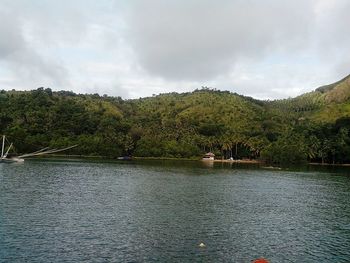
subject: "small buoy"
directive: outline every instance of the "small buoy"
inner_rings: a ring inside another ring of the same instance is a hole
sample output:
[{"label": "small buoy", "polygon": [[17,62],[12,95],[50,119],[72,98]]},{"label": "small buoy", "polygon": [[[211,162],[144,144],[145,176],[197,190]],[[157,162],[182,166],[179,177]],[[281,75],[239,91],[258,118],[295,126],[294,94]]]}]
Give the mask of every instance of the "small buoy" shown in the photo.
[{"label": "small buoy", "polygon": [[206,246],[202,241],[199,245],[199,247],[204,248],[202,247],[206,247]]},{"label": "small buoy", "polygon": [[263,258],[260,258],[255,260],[251,263],[269,263],[269,261]]}]

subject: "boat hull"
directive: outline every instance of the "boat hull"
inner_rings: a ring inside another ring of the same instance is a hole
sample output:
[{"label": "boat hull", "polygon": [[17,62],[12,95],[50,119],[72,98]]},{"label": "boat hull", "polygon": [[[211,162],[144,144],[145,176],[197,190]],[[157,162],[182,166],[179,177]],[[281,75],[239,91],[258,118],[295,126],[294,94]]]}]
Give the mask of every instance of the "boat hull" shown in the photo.
[{"label": "boat hull", "polygon": [[24,159],[19,158],[15,158],[16,157],[12,158],[2,158],[0,159],[0,163],[9,163],[20,162],[24,162]]}]

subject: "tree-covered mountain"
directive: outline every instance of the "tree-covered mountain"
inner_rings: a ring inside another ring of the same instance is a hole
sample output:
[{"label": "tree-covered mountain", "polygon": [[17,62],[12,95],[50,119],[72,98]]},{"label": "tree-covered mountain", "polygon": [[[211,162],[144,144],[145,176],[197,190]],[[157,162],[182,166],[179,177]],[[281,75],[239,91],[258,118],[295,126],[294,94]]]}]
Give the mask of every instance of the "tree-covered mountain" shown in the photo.
[{"label": "tree-covered mountain", "polygon": [[332,84],[323,86],[318,88],[314,91],[301,95],[295,98],[282,100],[278,100],[271,102],[272,105],[282,111],[289,113],[299,113],[300,116],[323,123],[335,122],[338,118],[350,116],[349,100],[350,98],[350,74],[348,76],[339,81]]},{"label": "tree-covered mountain", "polygon": [[336,83],[321,87],[312,92],[290,99],[270,101],[262,101],[232,93],[204,88],[187,93],[171,93],[145,98],[126,100],[116,97],[76,94],[65,91],[53,92],[49,89],[40,88],[32,91],[0,91],[0,134],[6,134],[10,141],[14,142],[18,153],[33,151],[45,146],[60,147],[75,144],[80,146],[71,150],[70,154],[99,155],[113,157],[128,155],[148,157],[175,157],[198,158],[208,151],[213,151],[220,158],[261,158],[274,163],[282,163],[306,161],[342,162],[350,162],[350,142],[349,138],[350,120],[350,75]]}]

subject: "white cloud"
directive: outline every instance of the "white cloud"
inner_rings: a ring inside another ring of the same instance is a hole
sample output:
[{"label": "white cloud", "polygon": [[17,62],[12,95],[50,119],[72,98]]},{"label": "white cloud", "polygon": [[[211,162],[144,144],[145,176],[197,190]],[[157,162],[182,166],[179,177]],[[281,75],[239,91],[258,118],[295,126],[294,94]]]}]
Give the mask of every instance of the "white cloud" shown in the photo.
[{"label": "white cloud", "polygon": [[339,79],[349,73],[350,19],[347,13],[350,8],[350,2],[346,0],[298,0],[290,1],[268,0],[264,1],[224,0],[217,2],[206,0],[183,0],[173,1],[151,0],[120,1],[64,0],[58,2],[46,0],[29,1],[21,0],[3,0],[0,4],[0,73],[0,89],[33,89],[40,86],[70,90],[82,93],[97,93],[133,98],[174,91],[189,91],[202,86],[210,86],[260,98],[278,98],[294,96]]}]

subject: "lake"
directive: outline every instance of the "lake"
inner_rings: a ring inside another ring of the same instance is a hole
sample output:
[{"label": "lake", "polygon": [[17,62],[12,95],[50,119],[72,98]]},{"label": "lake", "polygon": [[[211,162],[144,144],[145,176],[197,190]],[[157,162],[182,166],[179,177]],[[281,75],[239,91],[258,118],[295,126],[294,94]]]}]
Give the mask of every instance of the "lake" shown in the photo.
[{"label": "lake", "polygon": [[[262,256],[273,262],[350,262],[350,168],[328,168],[320,167],[284,170],[271,170],[252,165],[233,165],[216,163],[212,166],[200,162],[168,161],[104,162],[76,160],[28,160],[21,164],[0,164],[0,262],[249,262]],[[198,247],[202,241],[206,247]]]}]

